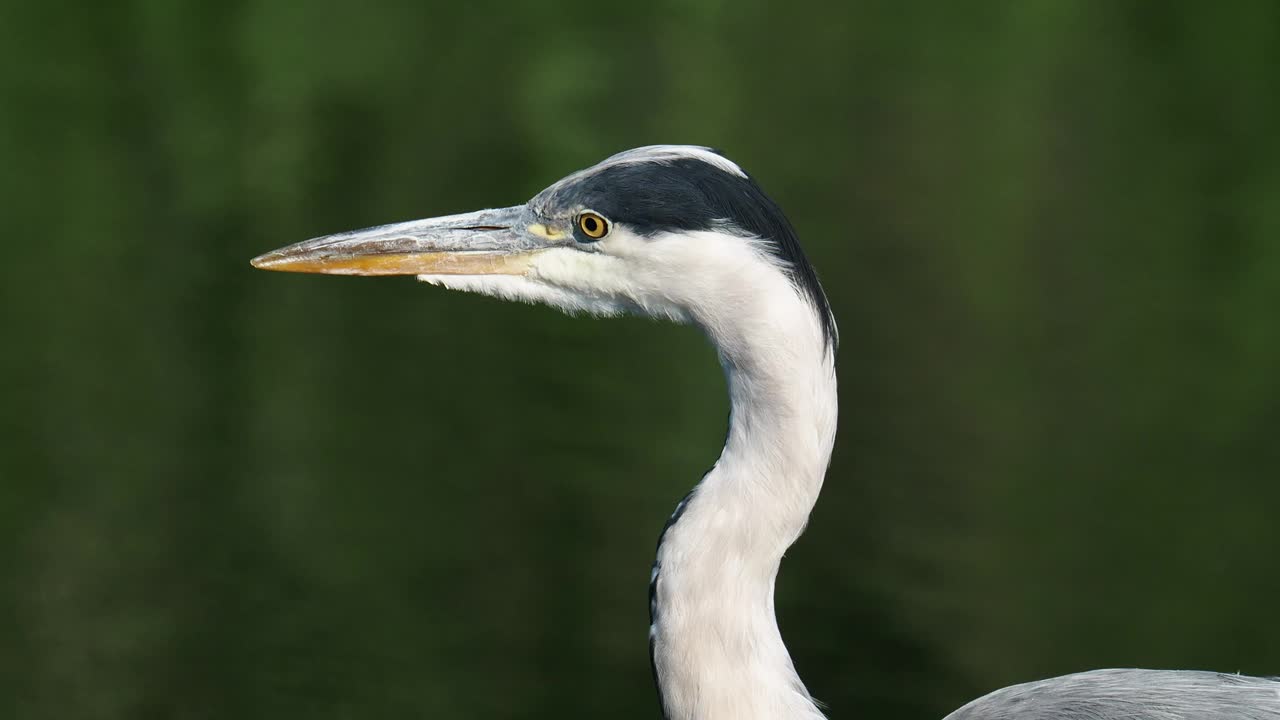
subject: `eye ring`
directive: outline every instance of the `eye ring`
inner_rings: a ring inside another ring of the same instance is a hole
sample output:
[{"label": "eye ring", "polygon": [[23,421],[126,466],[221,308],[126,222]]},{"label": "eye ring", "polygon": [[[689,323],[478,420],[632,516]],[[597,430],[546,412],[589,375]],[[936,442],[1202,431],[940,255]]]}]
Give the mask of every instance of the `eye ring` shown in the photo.
[{"label": "eye ring", "polygon": [[578,230],[590,241],[598,240],[607,235],[610,229],[610,225],[607,219],[597,213],[588,210],[580,213],[577,218],[575,224]]}]

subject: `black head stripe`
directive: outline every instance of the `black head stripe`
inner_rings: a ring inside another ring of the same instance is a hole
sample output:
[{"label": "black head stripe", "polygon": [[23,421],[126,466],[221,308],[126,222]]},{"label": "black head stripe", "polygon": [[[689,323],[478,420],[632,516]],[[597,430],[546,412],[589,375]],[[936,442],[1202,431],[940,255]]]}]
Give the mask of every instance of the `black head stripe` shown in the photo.
[{"label": "black head stripe", "polygon": [[589,208],[641,235],[650,236],[666,232],[722,229],[727,224],[740,233],[765,239],[768,250],[787,265],[796,285],[810,297],[821,320],[825,337],[834,346],[836,339],[836,329],[826,296],[811,265],[803,253],[794,229],[784,214],[751,177],[738,175],[695,157],[612,164],[551,188],[533,202],[550,211]]}]

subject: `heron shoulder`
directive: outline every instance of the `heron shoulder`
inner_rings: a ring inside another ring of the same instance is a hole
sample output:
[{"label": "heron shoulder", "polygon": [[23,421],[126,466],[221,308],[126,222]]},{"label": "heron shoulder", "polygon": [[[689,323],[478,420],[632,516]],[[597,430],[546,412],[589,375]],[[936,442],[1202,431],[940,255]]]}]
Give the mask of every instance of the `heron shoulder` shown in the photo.
[{"label": "heron shoulder", "polygon": [[1073,674],[1006,687],[974,700],[947,716],[946,720],[1280,720],[1280,679],[1197,671],[1122,669],[1106,669]]}]

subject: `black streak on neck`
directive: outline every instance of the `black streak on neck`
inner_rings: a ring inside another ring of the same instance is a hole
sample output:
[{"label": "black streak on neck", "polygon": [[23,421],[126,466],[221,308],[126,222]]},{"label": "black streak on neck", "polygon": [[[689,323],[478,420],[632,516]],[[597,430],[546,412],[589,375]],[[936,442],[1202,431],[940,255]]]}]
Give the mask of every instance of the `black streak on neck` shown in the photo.
[{"label": "black streak on neck", "polygon": [[[655,631],[658,619],[657,596],[657,588],[661,574],[661,561],[655,558],[649,586],[650,632],[649,648],[654,685],[657,691],[660,708],[664,718],[668,718],[666,706],[658,676],[656,661]],[[657,549],[659,554],[667,532],[676,524],[685,511],[690,501],[698,489],[696,485],[678,504],[675,510],[665,523],[660,534],[657,544]]]}]

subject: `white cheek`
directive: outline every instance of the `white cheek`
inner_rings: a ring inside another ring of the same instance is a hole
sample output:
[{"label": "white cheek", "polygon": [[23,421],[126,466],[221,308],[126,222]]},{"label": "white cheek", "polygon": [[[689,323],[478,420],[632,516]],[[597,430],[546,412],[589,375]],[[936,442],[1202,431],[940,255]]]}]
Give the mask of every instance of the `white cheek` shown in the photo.
[{"label": "white cheek", "polygon": [[[666,239],[670,238],[678,241],[680,237],[672,236],[644,237],[639,235],[622,225],[614,225],[608,236],[595,243],[596,249],[609,256],[642,261],[660,258],[668,253]],[[672,248],[676,247],[673,243]]]},{"label": "white cheek", "polygon": [[418,280],[453,290],[477,293],[505,300],[547,305],[570,314],[588,314],[600,316],[614,316],[624,314],[629,309],[621,304],[602,298],[589,296],[560,287],[533,281],[527,277],[504,275],[419,275]]},{"label": "white cheek", "polygon": [[708,231],[662,234],[652,237],[641,237],[622,227],[617,229],[601,242],[601,250],[624,261],[630,293],[650,295],[653,302],[687,308],[709,309],[724,303],[739,304],[757,295],[763,290],[790,290],[782,266],[754,240],[724,232]]},{"label": "white cheek", "polygon": [[532,260],[527,275],[531,279],[592,292],[607,293],[613,291],[619,282],[625,279],[625,269],[621,267],[619,258],[602,253],[588,252],[566,247],[561,247],[540,251]]},{"label": "white cheek", "polygon": [[695,321],[716,335],[723,326],[774,321],[772,308],[788,306],[794,291],[780,266],[751,239],[720,232],[709,231],[641,237],[622,226],[614,226],[609,235],[590,248],[559,246],[536,252],[525,275],[422,275],[419,279],[436,285],[510,300],[549,305],[566,312],[608,316],[632,313],[684,323]]},{"label": "white cheek", "polygon": [[[541,252],[533,262],[527,276],[535,284],[564,289],[578,298],[615,309],[611,314],[629,312],[670,319],[677,322],[688,322],[686,313],[661,292],[657,292],[634,253],[638,245],[621,246],[617,242],[616,233],[611,233],[611,237],[603,240],[598,252],[580,250],[572,248],[558,248]],[[609,245],[602,244],[611,240],[615,241]]]}]

